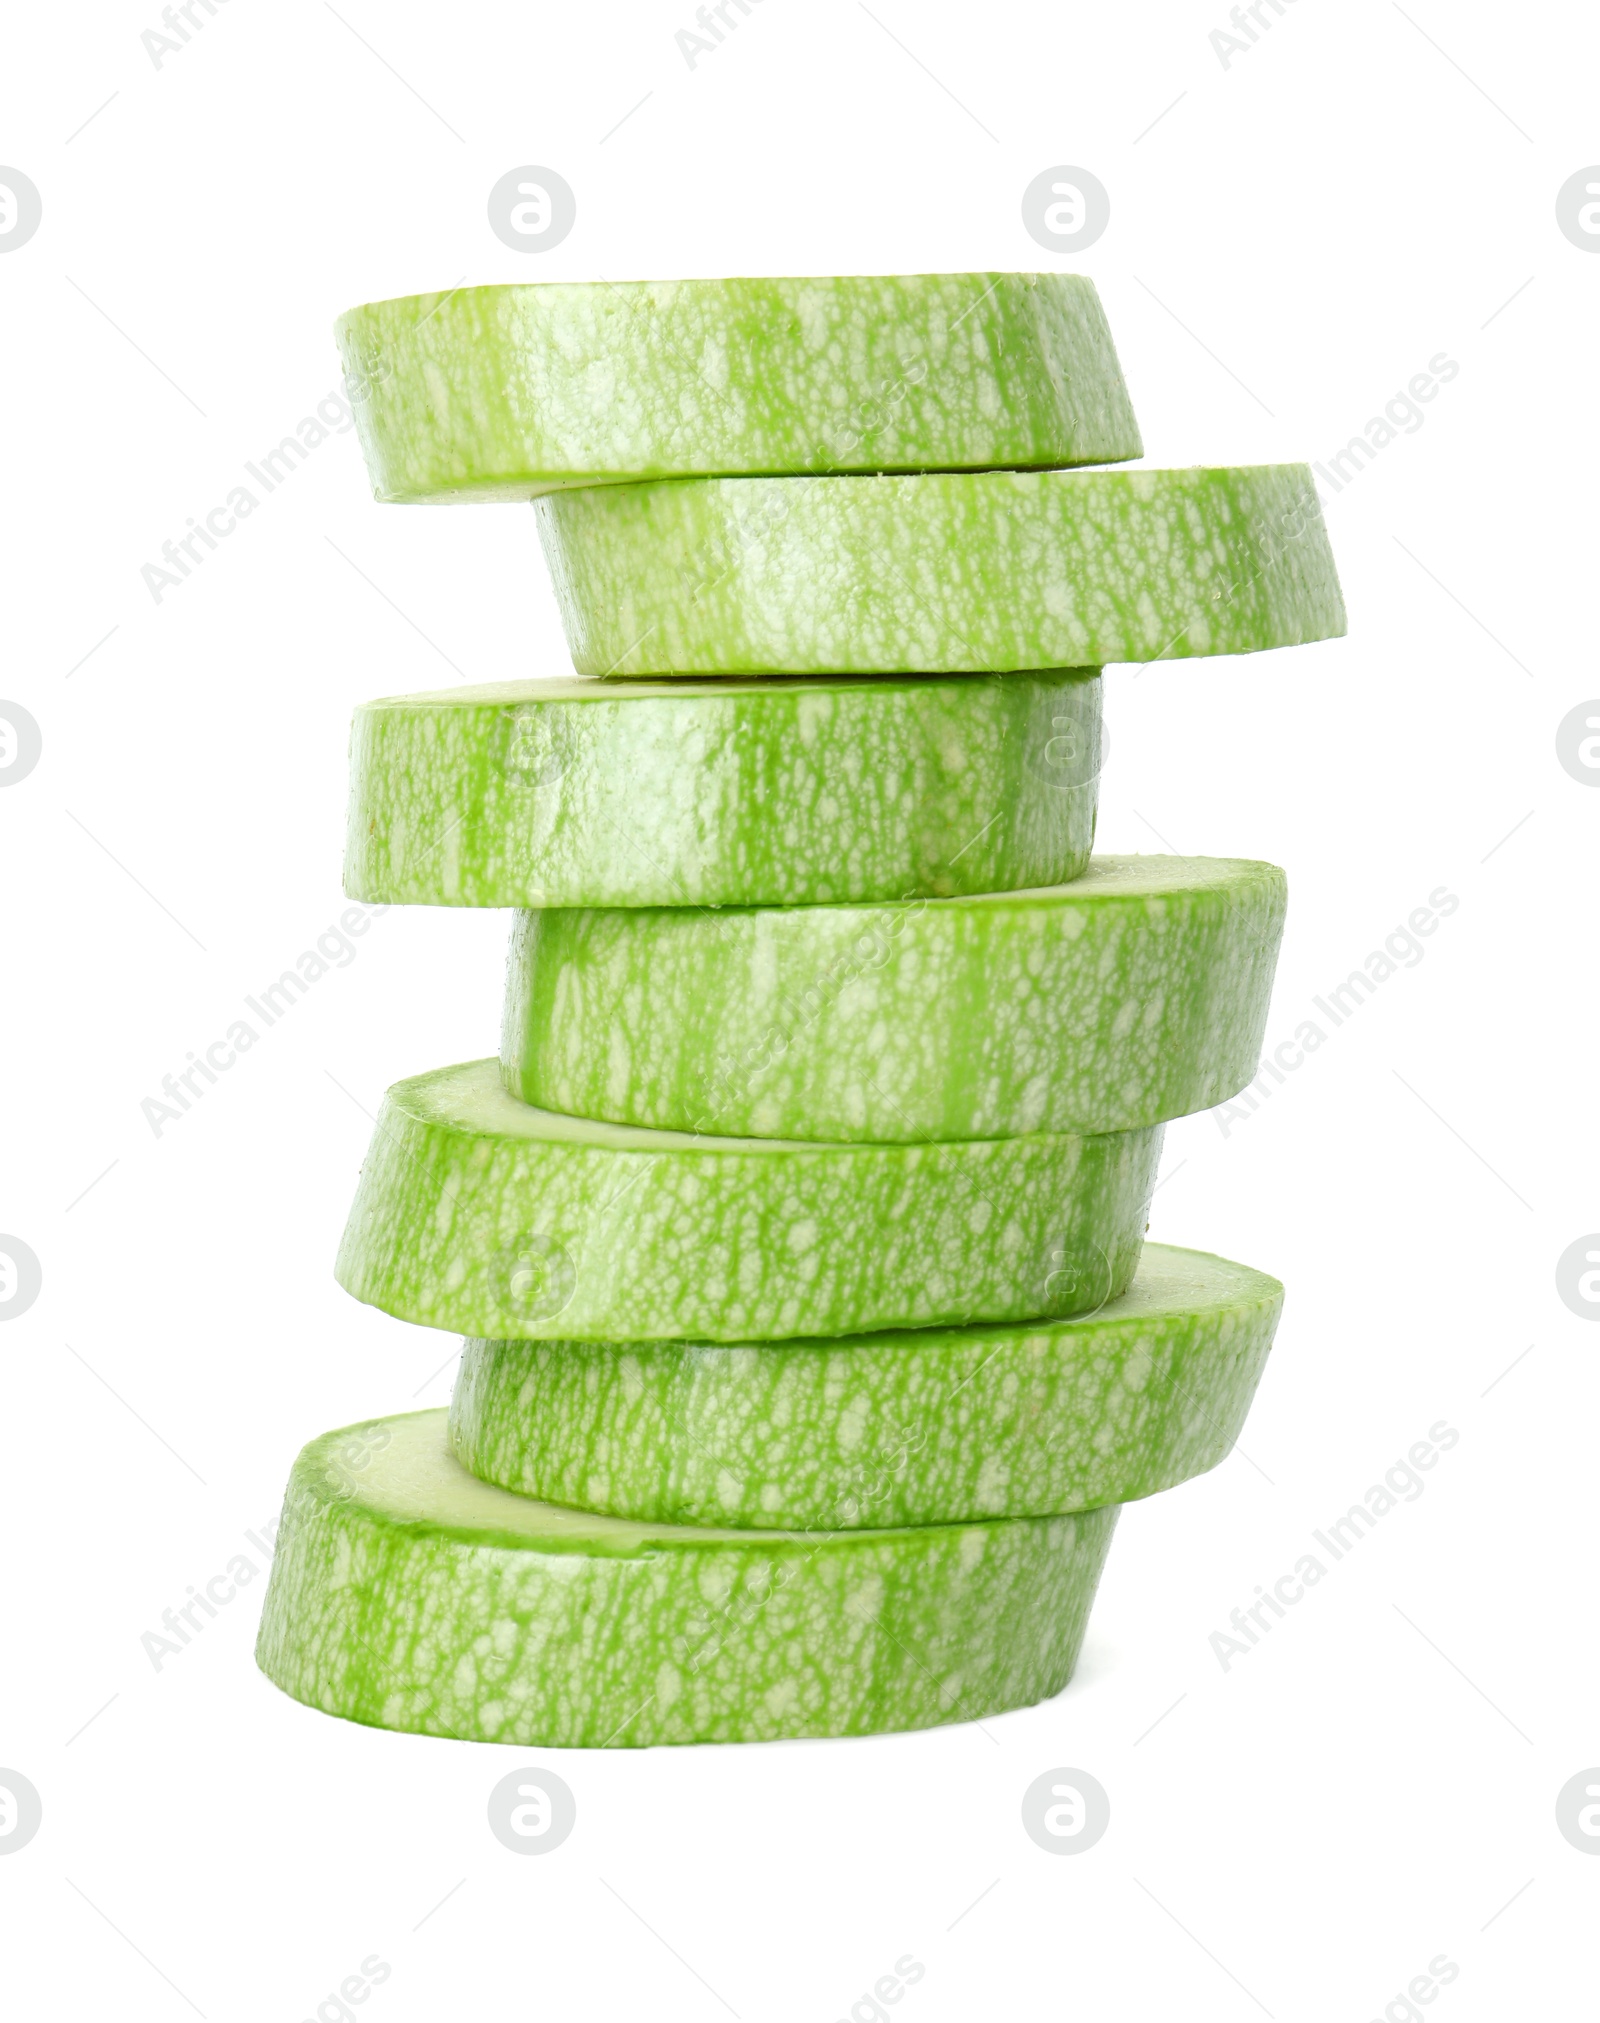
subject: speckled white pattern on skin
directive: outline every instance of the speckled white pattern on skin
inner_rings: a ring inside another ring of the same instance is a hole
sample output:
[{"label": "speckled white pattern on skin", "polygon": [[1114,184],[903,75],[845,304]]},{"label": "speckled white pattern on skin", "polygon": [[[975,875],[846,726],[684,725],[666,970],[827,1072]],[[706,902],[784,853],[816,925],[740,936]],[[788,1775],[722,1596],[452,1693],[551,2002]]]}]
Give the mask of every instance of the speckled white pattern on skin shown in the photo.
[{"label": "speckled white pattern on skin", "polygon": [[1117,1511],[947,1527],[803,1535],[637,1526],[550,1509],[473,1481],[449,1455],[442,1411],[349,1427],[310,1444],[294,1465],[256,1648],[260,1668],[289,1695],[334,1715],[402,1731],[529,1746],[617,1746],[861,1734],[976,1719],[1058,1693],[1072,1672]]},{"label": "speckled white pattern on skin", "polygon": [[570,678],[386,699],[358,707],[353,723],[345,891],[363,901],[481,906],[626,906],[791,905],[1014,889],[1076,877],[1086,862],[1094,830],[1100,745],[1100,680],[1091,670],[938,678],[651,683]]},{"label": "speckled white pattern on skin", "polygon": [[369,472],[379,499],[525,499],[553,487],[691,474],[1034,467],[1121,461],[1141,454],[1140,438],[1094,284],[1072,274],[980,274],[493,285],[368,304],[345,313],[335,325]]},{"label": "speckled white pattern on skin", "polygon": [[590,674],[769,674],[991,671],[1090,665],[1254,651],[1342,635],[1345,612],[1315,490],[1305,465],[1236,468],[711,480],[607,488],[552,495],[537,502],[536,517],[576,667]]},{"label": "speckled white pattern on skin", "polygon": [[396,1085],[386,1096],[340,1250],[336,1276],[351,1294],[400,1318],[479,1337],[651,1340],[680,1336],[740,1342],[1081,1311],[1125,1289],[1138,1260],[1162,1129],[1094,1136],[1046,1135],[958,1144],[827,1145],[647,1132],[530,1109],[501,1089],[496,1060],[449,1068]]},{"label": "speckled white pattern on skin", "polygon": [[513,928],[502,1049],[505,1085],[525,1101],[553,1110],[654,1128],[839,1141],[897,1142],[1135,1129],[1209,1107],[1236,1093],[1255,1075],[1284,915],[1286,878],[1277,867],[1245,859],[1095,857],[1085,877],[1053,889],[888,906],[527,911]]},{"label": "speckled white pattern on skin", "polygon": [[454,1451],[472,1473],[522,1494],[643,1521],[786,1528],[920,1525],[1073,1511],[1145,1497],[1215,1466],[1231,1451],[1266,1363],[1283,1298],[1276,1279],[1201,1253],[1147,1244],[1132,1288],[1092,1317],[994,1328],[938,1329],[750,1346],[468,1341],[450,1410]]}]

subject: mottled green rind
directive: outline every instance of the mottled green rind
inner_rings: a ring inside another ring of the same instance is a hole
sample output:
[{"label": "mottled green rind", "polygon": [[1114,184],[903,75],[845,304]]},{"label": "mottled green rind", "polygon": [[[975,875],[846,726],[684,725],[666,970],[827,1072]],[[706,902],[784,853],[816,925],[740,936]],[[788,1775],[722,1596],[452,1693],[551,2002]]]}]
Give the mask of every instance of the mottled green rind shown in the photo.
[{"label": "mottled green rind", "polygon": [[860,1735],[977,1719],[1057,1694],[1070,1678],[1117,1512],[915,1529],[792,1536],[635,1525],[551,1508],[472,1480],[449,1455],[442,1411],[349,1427],[311,1443],[294,1464],[256,1647],[261,1670],[294,1699],[344,1718],[407,1732],[517,1745],[595,1747]]},{"label": "mottled green rind", "polygon": [[385,301],[350,310],[335,325],[370,479],[380,500],[523,499],[557,487],[692,475],[1050,466],[1115,461],[1141,455],[1140,437],[1095,286],[1071,274],[983,274],[487,286]]},{"label": "mottled green rind", "polygon": [[528,1108],[503,1090],[493,1060],[456,1066],[395,1085],[386,1096],[338,1257],[337,1279],[354,1296],[403,1319],[478,1337],[625,1341],[685,1337],[738,1342],[1083,1311],[1124,1290],[1138,1261],[1162,1129],[1086,1137],[1053,1134],[956,1144],[830,1145],[650,1132]]},{"label": "mottled green rind", "polygon": [[1284,915],[1286,878],[1276,866],[1247,860],[1133,856],[1094,858],[1085,877],[1052,889],[894,905],[707,910],[545,910],[520,914],[511,942],[502,1050],[503,1079],[514,1094],[543,1108],[647,1127],[812,1140],[894,1142],[1133,1130],[1212,1106],[1239,1091],[1255,1075]]},{"label": "mottled green rind", "polygon": [[1315,491],[1305,465],[1241,468],[691,481],[569,493],[540,500],[535,511],[576,668],[591,674],[851,673],[996,671],[1244,653],[1343,634],[1345,610]]},{"label": "mottled green rind", "polygon": [[1100,760],[1100,680],[1091,670],[900,681],[861,679],[653,684],[573,678],[398,697],[361,705],[353,721],[345,891],[363,901],[487,907],[801,905],[1014,889],[1077,877],[1092,847]]},{"label": "mottled green rind", "polygon": [[1141,1499],[1214,1467],[1231,1452],[1266,1362],[1284,1296],[1276,1279],[1202,1253],[1146,1244],[1132,1287],[1094,1316],[1045,1323],[873,1334],[840,1341],[724,1346],[702,1343],[610,1344],[467,1341],[449,1415],[453,1450],[471,1473],[514,1491],[635,1520],[764,1528],[906,1526],[1055,1514]]}]

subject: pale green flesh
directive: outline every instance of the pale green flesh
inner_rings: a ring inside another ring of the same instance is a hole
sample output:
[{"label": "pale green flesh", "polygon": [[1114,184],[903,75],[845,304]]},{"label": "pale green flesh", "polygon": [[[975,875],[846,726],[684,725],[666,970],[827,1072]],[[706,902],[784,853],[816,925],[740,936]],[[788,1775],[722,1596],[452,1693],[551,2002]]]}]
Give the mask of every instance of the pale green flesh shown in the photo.
[{"label": "pale green flesh", "polygon": [[393,698],[360,706],[353,719],[345,891],[360,900],[488,907],[798,905],[1014,889],[1078,876],[1093,840],[1100,747],[1100,680],[1091,670],[901,681],[857,679],[651,683],[570,678]]},{"label": "pale green flesh", "polygon": [[1058,1693],[1071,1675],[1117,1511],[889,1531],[784,1535],[629,1525],[557,1511],[472,1481],[449,1454],[443,1411],[354,1426],[311,1443],[294,1465],[256,1649],[260,1668],[289,1695],[324,1711],[384,1728],[506,1744],[588,1747],[868,1734],[979,1718]]},{"label": "pale green flesh", "polygon": [[1138,1260],[1162,1128],[1098,1136],[1046,1135],[955,1144],[829,1145],[645,1131],[528,1108],[502,1089],[495,1060],[449,1068],[396,1085],[386,1096],[338,1257],[338,1281],[356,1297],[409,1321],[488,1338],[747,1341],[1082,1311],[1125,1289]]},{"label": "pale green flesh", "polygon": [[1283,1297],[1277,1280],[1204,1254],[1147,1244],[1130,1291],[1089,1317],[995,1328],[939,1329],[758,1345],[468,1341],[449,1416],[454,1449],[468,1470],[507,1489],[640,1520],[761,1528],[907,1526],[1061,1513],[1141,1499],[1216,1466],[1233,1448],[1268,1356]]},{"label": "pale green flesh", "polygon": [[1048,890],[878,906],[705,910],[547,910],[522,913],[512,935],[502,1049],[504,1082],[522,1100],[553,1110],[649,1127],[800,1139],[892,1142],[1131,1130],[1216,1105],[1255,1074],[1284,914],[1285,876],[1276,867],[1250,860],[1096,857],[1083,878]]},{"label": "pale green flesh", "polygon": [[575,664],[581,673],[634,674],[985,672],[1240,653],[1337,636],[1345,630],[1344,607],[1314,488],[1305,465],[1206,470],[1074,471],[682,482],[572,492],[540,500],[535,511]]},{"label": "pale green flesh", "polygon": [[524,499],[555,487],[687,475],[1052,466],[1116,461],[1141,455],[1140,438],[1094,284],[1071,274],[983,274],[485,286],[373,303],[348,311],[335,325],[370,478],[380,500]]}]

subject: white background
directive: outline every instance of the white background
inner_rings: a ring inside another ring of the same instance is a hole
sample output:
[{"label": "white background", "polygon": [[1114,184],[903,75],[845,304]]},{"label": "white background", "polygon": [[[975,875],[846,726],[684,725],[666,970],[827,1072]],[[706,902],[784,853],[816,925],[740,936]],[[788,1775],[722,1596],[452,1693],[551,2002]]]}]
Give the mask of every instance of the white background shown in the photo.
[{"label": "white background", "polygon": [[[7,868],[7,1102],[0,1224],[42,1257],[44,1294],[0,1332],[4,1617],[0,1760],[40,1788],[43,1830],[0,1864],[1,1980],[22,2015],[301,2022],[373,1952],[393,1970],[358,2013],[377,2023],[448,2016],[837,2020],[908,1951],[927,1968],[895,2012],[909,2023],[990,2016],[1374,2019],[1441,1952],[1461,1971],[1422,2012],[1447,2022],[1587,2012],[1599,1866],[1556,1832],[1555,1792],[1600,1755],[1593,1578],[1598,1332],[1556,1298],[1556,1257],[1600,1222],[1594,1175],[1595,832],[1600,796],[1557,766],[1557,722],[1600,691],[1592,628],[1595,259],[1556,231],[1556,189],[1600,154],[1592,107],[1600,28],[1587,9],[1296,0],[1225,68],[1209,41],[1222,0],[1085,8],[767,0],[691,73],[673,43],[687,0],[586,7],[228,0],[158,70],[140,46],[150,4],[20,9],[8,27],[0,155],[43,191],[43,228],[0,262],[7,652],[1,690],[43,726],[43,762],[0,798]],[[329,1267],[380,1092],[393,1078],[494,1049],[506,922],[490,915],[396,910],[182,1121],[154,1138],[138,1107],[339,915],[346,721],[364,696],[563,670],[566,657],[526,509],[378,509],[349,433],[333,438],[159,606],[138,572],[338,383],[330,321],[355,301],[479,280],[1050,266],[1019,222],[1023,186],[1057,163],[1090,167],[1112,193],[1110,230],[1076,260],[1104,295],[1153,463],[1328,457],[1442,350],[1461,373],[1327,510],[1350,607],[1350,637],[1297,652],[1111,671],[1102,846],[1265,856],[1289,868],[1292,907],[1268,1038],[1276,1042],[1440,884],[1461,906],[1402,972],[1227,1136],[1211,1115],[1172,1126],[1152,1235],[1240,1256],[1288,1282],[1288,1311],[1239,1456],[1122,1519],[1076,1681],[1056,1702],[975,1726],[862,1742],[586,1754],[480,1748],[364,1731],[291,1704],[252,1668],[259,1579],[158,1673],[139,1640],[273,1518],[293,1453],[321,1428],[447,1398],[454,1344],[354,1304]],[[1440,1418],[1460,1444],[1270,1635],[1225,1673],[1207,1640]],[[555,167],[577,191],[577,228],[543,259],[508,252],[485,224],[489,185],[529,161]],[[489,1786],[535,1760],[572,1784],[579,1823],[561,1850],[523,1860],[488,1834]],[[1059,1765],[1089,1769],[1111,1794],[1107,1837],[1066,1860],[1021,1831],[1023,1788]]]}]

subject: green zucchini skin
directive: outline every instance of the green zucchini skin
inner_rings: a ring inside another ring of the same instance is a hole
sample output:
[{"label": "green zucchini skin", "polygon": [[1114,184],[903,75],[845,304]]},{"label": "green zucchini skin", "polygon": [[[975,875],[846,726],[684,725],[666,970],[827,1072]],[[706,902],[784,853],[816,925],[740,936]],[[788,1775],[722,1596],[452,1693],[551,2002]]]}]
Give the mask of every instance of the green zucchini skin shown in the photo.
[{"label": "green zucchini skin", "polygon": [[532,1502],[473,1480],[449,1454],[443,1411],[369,1422],[313,1441],[294,1464],[256,1647],[260,1669],[286,1693],[314,1708],[372,1726],[483,1742],[559,1747],[616,1747],[871,1734],[980,1718],[1057,1694],[1072,1674],[1117,1511],[964,1525],[808,1534],[634,1525]]},{"label": "green zucchini skin", "polygon": [[1051,889],[875,906],[726,909],[541,910],[521,913],[511,935],[501,1057],[506,1088],[545,1109],[653,1128],[824,1141],[915,1142],[1133,1130],[1211,1107],[1238,1092],[1256,1074],[1284,917],[1287,881],[1278,867],[1245,859],[1095,857],[1081,879]]},{"label": "green zucchini skin", "polygon": [[870,1334],[839,1340],[732,1345],[686,1342],[622,1344],[467,1341],[449,1414],[453,1451],[472,1474],[524,1494],[643,1521],[799,1530],[935,1524],[1077,1511],[1147,1497],[1218,1465],[1232,1450],[1267,1362],[1284,1295],[1276,1279],[1205,1254],[1147,1243],[1130,1290],[1093,1314],[1055,1321]]},{"label": "green zucchini skin", "polygon": [[807,905],[1019,889],[1078,877],[1093,841],[1101,757],[1101,683],[1094,669],[890,681],[859,677],[658,683],[573,677],[388,698],[359,706],[352,721],[345,891],[368,902],[485,907]]},{"label": "green zucchini skin", "polygon": [[1314,485],[1306,465],[1119,471],[1094,470],[686,481],[555,494],[538,502],[535,514],[575,665],[581,673],[644,675],[987,672],[1254,652],[1342,635],[1345,611]]},{"label": "green zucchini skin", "polygon": [[749,1341],[1084,1311],[1125,1290],[1138,1261],[1162,1130],[909,1145],[821,1144],[645,1131],[531,1109],[504,1091],[492,1059],[397,1083],[384,1100],[338,1258],[337,1279],[353,1295],[400,1318],[484,1338]]},{"label": "green zucchini skin", "polygon": [[363,452],[376,497],[391,501],[520,500],[559,488],[714,474],[1055,467],[1137,458],[1143,446],[1094,283],[1071,274],[969,274],[533,284],[458,289],[361,305],[335,324]]}]

